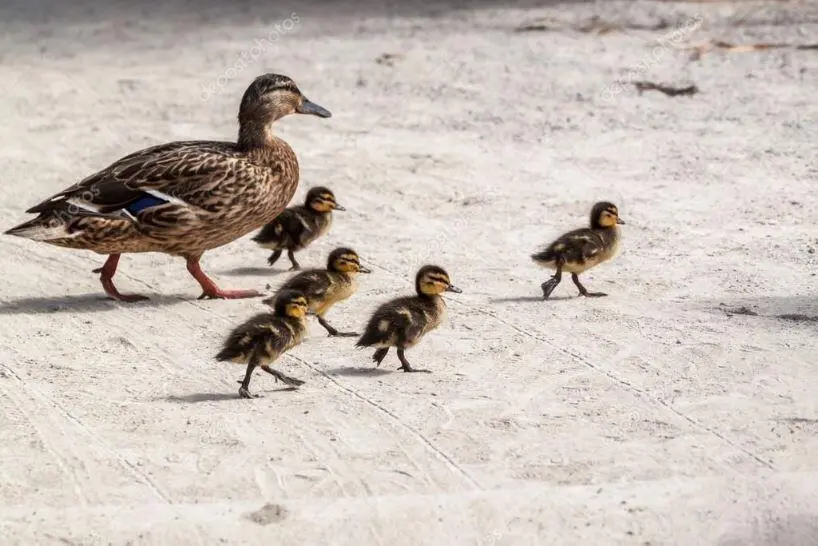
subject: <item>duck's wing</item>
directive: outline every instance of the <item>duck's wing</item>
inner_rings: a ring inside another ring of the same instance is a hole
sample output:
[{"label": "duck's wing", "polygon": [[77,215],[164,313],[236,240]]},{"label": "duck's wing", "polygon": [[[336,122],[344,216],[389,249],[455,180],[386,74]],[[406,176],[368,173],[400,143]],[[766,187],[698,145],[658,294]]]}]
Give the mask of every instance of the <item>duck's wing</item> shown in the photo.
[{"label": "duck's wing", "polygon": [[145,208],[170,202],[182,202],[190,206],[205,207],[214,187],[224,180],[239,175],[241,170],[251,167],[243,161],[234,144],[226,142],[190,141],[164,144],[139,151],[122,158],[111,165],[29,209],[28,213],[43,213],[73,205],[79,210],[89,213],[109,214],[127,210],[132,215]]},{"label": "duck's wing", "polygon": [[326,295],[332,283],[330,278],[326,271],[322,270],[308,270],[297,274],[283,285],[280,290],[289,289],[301,291],[309,301],[322,300]]},{"label": "duck's wing", "polygon": [[531,256],[536,260],[548,262],[562,260],[567,263],[584,263],[604,250],[604,240],[594,231],[587,228],[581,228],[564,234],[557,239],[541,252]]},{"label": "duck's wing", "polygon": [[291,346],[297,338],[297,333],[294,326],[284,319],[269,313],[257,315],[235,329],[227,338],[220,353],[216,354],[218,360],[227,360],[240,356],[247,359],[255,351],[259,351],[264,358],[271,361],[275,360]]},{"label": "duck's wing", "polygon": [[274,219],[263,227],[259,232],[252,240],[258,243],[275,243],[284,247],[303,245],[305,237],[310,231],[310,227],[308,214],[303,206],[294,206],[286,209]]}]

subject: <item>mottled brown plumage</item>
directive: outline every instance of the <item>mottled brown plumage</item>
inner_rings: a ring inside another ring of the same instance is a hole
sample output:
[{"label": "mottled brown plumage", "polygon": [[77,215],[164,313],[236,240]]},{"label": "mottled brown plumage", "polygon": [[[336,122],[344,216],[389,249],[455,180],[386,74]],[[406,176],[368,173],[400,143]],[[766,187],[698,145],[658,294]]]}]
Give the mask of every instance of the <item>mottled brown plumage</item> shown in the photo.
[{"label": "mottled brown plumage", "polygon": [[379,367],[391,347],[396,347],[402,370],[406,372],[429,372],[422,370],[412,368],[405,356],[405,350],[417,344],[425,334],[439,326],[445,318],[446,306],[441,294],[446,291],[461,293],[460,289],[452,285],[447,272],[438,266],[426,265],[418,271],[415,282],[417,295],[395,299],[382,305],[374,312],[356,346],[377,348],[372,358]]},{"label": "mottled brown plumage", "polygon": [[618,208],[610,202],[597,202],[592,209],[590,217],[590,227],[574,230],[564,234],[550,244],[542,251],[531,256],[538,265],[556,270],[555,275],[541,286],[543,291],[543,299],[547,299],[559,283],[563,271],[571,272],[574,283],[582,296],[593,297],[606,296],[601,292],[588,292],[579,280],[578,274],[614,257],[618,251],[619,239],[619,230],[616,224],[625,224],[618,216]]},{"label": "mottled brown plumage", "polygon": [[[358,336],[356,332],[339,332],[326,321],[325,316],[332,306],[351,297],[358,289],[357,274],[362,273],[370,273],[370,270],[362,266],[358,254],[350,248],[341,247],[332,251],[329,256],[326,269],[316,269],[304,271],[295,275],[281,286],[280,291],[289,290],[295,290],[304,294],[307,298],[311,311],[316,315],[319,322],[327,331],[330,336]],[[264,303],[272,303],[275,298],[268,298]]]},{"label": "mottled brown plumage", "polygon": [[269,366],[287,351],[301,343],[306,332],[305,317],[308,311],[308,303],[303,293],[292,290],[284,290],[278,294],[274,303],[274,312],[258,314],[233,330],[224,343],[222,349],[216,356],[217,360],[248,364],[244,380],[239,382],[241,386],[238,394],[245,399],[253,397],[249,391],[249,384],[254,369],[258,367],[288,385],[295,387],[302,385],[303,381],[286,375]]},{"label": "mottled brown plumage", "polygon": [[63,247],[89,250],[110,256],[104,267],[99,269],[104,289],[113,298],[129,301],[143,298],[119,294],[112,282],[120,254],[134,252],[161,252],[186,258],[189,270],[203,288],[203,297],[245,297],[258,294],[253,291],[228,291],[219,289],[199,268],[198,262],[204,252],[228,243],[259,227],[282,211],[295,192],[299,178],[299,163],[291,147],[272,133],[271,124],[287,114],[300,113],[329,117],[329,112],[307,100],[288,77],[267,73],[257,78],[245,91],[239,111],[239,135],[236,143],[205,141],[174,142],[151,147],[129,155],[28,210],[39,217],[5,232]]},{"label": "mottled brown plumage", "polygon": [[305,204],[287,208],[271,222],[265,225],[253,239],[263,248],[274,250],[268,260],[269,265],[274,265],[281,255],[283,250],[287,250],[292,266],[290,270],[297,270],[301,268],[293,253],[304,248],[328,231],[332,222],[332,210],[346,210],[337,203],[335,196],[329,189],[320,186],[311,188],[307,194]]}]

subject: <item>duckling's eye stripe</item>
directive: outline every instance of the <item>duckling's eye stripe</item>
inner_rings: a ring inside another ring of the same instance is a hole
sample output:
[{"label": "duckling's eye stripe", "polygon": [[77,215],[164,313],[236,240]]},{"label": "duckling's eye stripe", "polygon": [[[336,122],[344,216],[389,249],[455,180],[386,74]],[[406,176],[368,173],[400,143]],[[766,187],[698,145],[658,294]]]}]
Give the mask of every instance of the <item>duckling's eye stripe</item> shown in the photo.
[{"label": "duckling's eye stripe", "polygon": [[428,277],[432,282],[436,282],[449,283],[449,279],[441,276],[435,275],[431,275]]}]

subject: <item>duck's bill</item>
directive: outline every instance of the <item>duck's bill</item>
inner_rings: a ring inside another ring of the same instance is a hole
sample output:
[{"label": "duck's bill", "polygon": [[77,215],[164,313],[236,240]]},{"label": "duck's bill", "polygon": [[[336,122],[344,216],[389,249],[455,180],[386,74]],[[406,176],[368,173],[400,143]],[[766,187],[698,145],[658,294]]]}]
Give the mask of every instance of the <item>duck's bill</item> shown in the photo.
[{"label": "duck's bill", "polygon": [[359,266],[359,272],[362,273],[367,273],[367,274],[372,272],[370,269],[363,266]]},{"label": "duck's bill", "polygon": [[457,293],[462,293],[462,290],[459,288],[453,285],[449,285],[446,290],[447,291]]},{"label": "duck's bill", "polygon": [[617,224],[624,225],[627,223],[620,218],[617,218]]},{"label": "duck's bill", "polygon": [[296,109],[297,112],[303,114],[315,115],[319,117],[326,118],[331,117],[331,113],[324,108],[304,98],[302,102]]},{"label": "duck's bill", "polygon": [[333,207],[334,210],[345,211],[346,211],[346,208],[336,203]]}]

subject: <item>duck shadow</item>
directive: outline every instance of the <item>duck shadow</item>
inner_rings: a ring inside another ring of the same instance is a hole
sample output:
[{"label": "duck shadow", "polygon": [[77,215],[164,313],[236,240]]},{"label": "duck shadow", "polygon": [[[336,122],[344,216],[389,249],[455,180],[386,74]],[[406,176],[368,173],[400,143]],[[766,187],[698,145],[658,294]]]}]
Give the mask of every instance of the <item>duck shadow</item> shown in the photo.
[{"label": "duck shadow", "polygon": [[342,367],[338,368],[332,369],[325,371],[329,375],[336,376],[357,377],[374,377],[391,374],[393,370],[375,367]]},{"label": "duck shadow", "polygon": [[566,296],[551,296],[548,300],[544,300],[541,296],[519,296],[515,297],[495,298],[489,298],[489,303],[514,303],[537,302],[546,303],[556,301],[565,301],[577,299],[576,297]]},{"label": "duck shadow", "polygon": [[296,272],[278,269],[273,269],[269,267],[238,267],[228,270],[221,271],[221,274],[237,276],[275,276]]},{"label": "duck shadow", "polygon": [[[165,401],[177,403],[190,403],[213,402],[218,402],[234,400],[243,400],[236,391],[233,393],[194,393],[186,395],[171,395],[164,398]],[[256,392],[263,395],[258,398],[263,398],[264,393],[291,392],[299,389],[296,387],[280,387],[282,388],[270,389]]]},{"label": "duck shadow", "polygon": [[91,293],[89,294],[54,297],[30,297],[7,301],[0,303],[0,315],[48,314],[61,312],[80,313],[87,313],[108,311],[124,307],[137,308],[163,307],[180,304],[188,300],[195,301],[190,295],[151,295],[149,300],[128,303],[113,300],[100,293]]},{"label": "duck shadow", "polygon": [[796,323],[818,323],[818,298],[814,295],[806,295],[804,296],[787,296],[783,297],[777,296],[748,298],[724,299],[718,302],[707,302],[713,307],[722,312],[729,318],[737,315],[773,319]]}]

